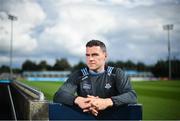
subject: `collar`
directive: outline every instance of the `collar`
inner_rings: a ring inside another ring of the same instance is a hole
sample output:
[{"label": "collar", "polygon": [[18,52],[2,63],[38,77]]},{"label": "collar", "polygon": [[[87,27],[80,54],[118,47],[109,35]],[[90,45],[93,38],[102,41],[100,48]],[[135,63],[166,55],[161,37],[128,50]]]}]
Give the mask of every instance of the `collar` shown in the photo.
[{"label": "collar", "polygon": [[100,72],[95,72],[91,70],[89,70],[89,73],[94,76],[97,76],[102,74],[106,71],[104,70]]}]

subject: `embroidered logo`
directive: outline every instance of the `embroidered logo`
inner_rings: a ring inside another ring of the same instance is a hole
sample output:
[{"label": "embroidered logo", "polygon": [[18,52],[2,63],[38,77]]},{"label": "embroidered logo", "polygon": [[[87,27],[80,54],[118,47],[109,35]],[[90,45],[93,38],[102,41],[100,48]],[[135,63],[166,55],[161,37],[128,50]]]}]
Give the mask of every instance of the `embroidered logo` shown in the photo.
[{"label": "embroidered logo", "polygon": [[110,89],[111,87],[111,86],[108,82],[105,86],[106,89]]},{"label": "embroidered logo", "polygon": [[91,89],[91,85],[89,84],[85,84],[87,83],[83,84],[83,89]]}]

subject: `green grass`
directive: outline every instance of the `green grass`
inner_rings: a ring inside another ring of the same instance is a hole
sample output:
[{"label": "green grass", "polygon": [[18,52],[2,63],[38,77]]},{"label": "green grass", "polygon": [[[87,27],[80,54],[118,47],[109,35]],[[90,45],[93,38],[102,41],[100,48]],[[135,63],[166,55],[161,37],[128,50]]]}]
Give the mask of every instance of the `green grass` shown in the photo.
[{"label": "green grass", "polygon": [[154,120],[152,119],[160,120],[164,120],[166,119],[171,120],[176,119],[180,119],[180,81],[153,81],[149,82],[149,81],[147,82],[133,82],[133,86],[135,89],[138,95],[138,102],[142,104],[143,104],[143,119],[149,119]]},{"label": "green grass", "polygon": [[[137,93],[138,97],[138,103],[141,103],[143,106],[143,119],[149,119],[154,120],[152,119],[161,120],[167,120],[180,119],[180,81],[145,81],[141,82],[133,82],[132,84]],[[51,101],[53,98],[54,93],[55,93],[62,84],[63,83],[57,82],[38,82],[22,81],[25,83],[41,91],[45,94],[46,99]]]}]

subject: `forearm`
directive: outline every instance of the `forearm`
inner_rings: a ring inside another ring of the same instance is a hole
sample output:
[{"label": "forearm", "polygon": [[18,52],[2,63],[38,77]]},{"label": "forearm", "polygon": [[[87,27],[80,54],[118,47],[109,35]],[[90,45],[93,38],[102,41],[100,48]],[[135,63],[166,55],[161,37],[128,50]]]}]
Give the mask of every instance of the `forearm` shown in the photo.
[{"label": "forearm", "polygon": [[68,92],[61,90],[57,92],[56,93],[54,96],[53,101],[57,103],[61,103],[69,105],[73,105],[74,103],[74,99],[75,101],[76,96],[73,95],[68,93]]},{"label": "forearm", "polygon": [[119,106],[125,104],[132,104],[137,103],[137,96],[135,90],[134,91],[131,85],[131,83],[127,75],[120,69],[117,70],[116,79],[116,85],[117,83],[116,87],[118,91],[119,94],[115,96],[112,96],[111,98],[113,102],[114,106]]},{"label": "forearm", "polygon": [[112,101],[113,101],[113,105],[115,106],[119,106],[125,104],[133,104],[137,103],[137,97],[135,91],[133,91],[133,90],[128,92],[115,96],[111,97]]}]

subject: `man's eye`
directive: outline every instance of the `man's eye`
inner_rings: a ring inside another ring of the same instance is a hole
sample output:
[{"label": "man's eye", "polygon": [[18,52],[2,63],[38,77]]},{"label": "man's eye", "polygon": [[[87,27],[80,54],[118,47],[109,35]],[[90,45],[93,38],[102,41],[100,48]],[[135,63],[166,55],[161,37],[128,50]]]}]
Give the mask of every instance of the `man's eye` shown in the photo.
[{"label": "man's eye", "polygon": [[98,56],[98,54],[92,54],[92,56]]},{"label": "man's eye", "polygon": [[91,56],[88,54],[86,54],[86,56]]}]

